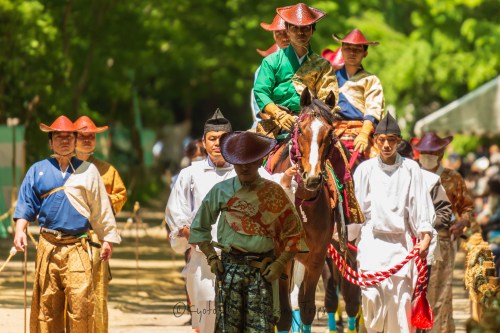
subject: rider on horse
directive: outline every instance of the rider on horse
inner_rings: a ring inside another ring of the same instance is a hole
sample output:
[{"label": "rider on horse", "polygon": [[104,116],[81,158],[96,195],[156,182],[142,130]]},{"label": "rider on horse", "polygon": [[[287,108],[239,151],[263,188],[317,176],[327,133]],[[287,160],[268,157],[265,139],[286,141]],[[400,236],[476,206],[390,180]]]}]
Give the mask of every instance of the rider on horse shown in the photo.
[{"label": "rider on horse", "polygon": [[371,135],[375,126],[382,117],[384,110],[384,97],[381,83],[377,76],[364,70],[362,65],[362,61],[368,54],[368,45],[378,45],[378,42],[368,41],[360,30],[355,29],[342,39],[334,34],[333,38],[342,43],[342,54],[344,61],[344,66],[334,72],[338,81],[340,94],[338,104],[340,108],[338,115],[342,118],[334,123],[335,133],[341,140],[346,147],[351,151],[357,150],[367,158],[373,157],[378,153],[373,144],[373,140]]},{"label": "rider on horse", "polygon": [[315,30],[315,23],[325,16],[325,12],[300,3],[296,5],[278,8],[277,13],[285,22],[287,32],[290,39],[290,45],[286,48],[280,50],[263,59],[254,87],[254,95],[263,119],[257,127],[257,132],[275,137],[283,130],[290,131],[296,121],[294,117],[300,110],[300,95],[307,86],[314,96],[324,100],[331,90],[338,98],[338,84],[331,64],[313,51],[310,46],[310,40]]},{"label": "rider on horse", "polygon": [[[273,38],[275,42],[271,47],[264,51],[259,49],[256,49],[257,52],[264,57],[266,57],[271,54],[281,49],[287,48],[290,43],[290,40],[286,31],[285,26],[285,22],[277,13],[273,20],[270,24],[263,22],[260,23],[260,25],[264,30],[273,32]],[[261,121],[260,113],[260,109],[255,99],[255,95],[252,87],[251,96],[251,101],[252,117],[254,121],[252,128],[256,128],[258,123]],[[260,65],[256,71],[254,77],[254,82],[258,76],[260,69]]]}]

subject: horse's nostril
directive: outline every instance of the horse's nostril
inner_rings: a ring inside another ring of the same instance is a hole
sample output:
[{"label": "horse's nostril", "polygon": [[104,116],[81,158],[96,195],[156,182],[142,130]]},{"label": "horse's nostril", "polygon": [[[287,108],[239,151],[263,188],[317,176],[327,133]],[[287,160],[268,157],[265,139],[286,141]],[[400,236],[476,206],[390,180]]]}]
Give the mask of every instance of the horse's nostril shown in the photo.
[{"label": "horse's nostril", "polygon": [[307,173],[305,170],[301,175],[302,179],[307,179]]},{"label": "horse's nostril", "polygon": [[311,188],[313,187],[317,187],[321,182],[321,177],[319,176],[314,176],[316,177],[311,177],[307,178],[305,182],[307,186]]}]

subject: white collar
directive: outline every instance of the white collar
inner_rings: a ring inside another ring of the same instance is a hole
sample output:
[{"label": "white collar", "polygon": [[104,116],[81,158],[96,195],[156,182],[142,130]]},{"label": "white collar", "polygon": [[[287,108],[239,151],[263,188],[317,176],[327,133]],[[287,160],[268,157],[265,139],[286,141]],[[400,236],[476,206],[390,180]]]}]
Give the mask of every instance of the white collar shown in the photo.
[{"label": "white collar", "polygon": [[204,162],[204,169],[207,170],[212,170],[214,169],[223,171],[227,170],[231,170],[234,168],[233,165],[226,162],[224,165],[225,166],[219,167],[215,166],[215,165],[209,157],[207,155],[207,157]]},{"label": "white collar", "polygon": [[397,153],[396,159],[394,164],[391,165],[387,164],[384,163],[381,158],[380,155],[377,156],[378,162],[379,167],[384,171],[388,172],[392,172],[399,168],[403,162],[404,159]]}]

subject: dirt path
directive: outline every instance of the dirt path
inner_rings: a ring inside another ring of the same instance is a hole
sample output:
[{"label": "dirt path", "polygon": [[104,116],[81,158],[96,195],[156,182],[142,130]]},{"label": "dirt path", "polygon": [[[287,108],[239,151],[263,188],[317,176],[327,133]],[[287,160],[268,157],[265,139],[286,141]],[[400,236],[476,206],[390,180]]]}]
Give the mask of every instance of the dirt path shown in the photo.
[{"label": "dirt path", "polygon": [[[184,262],[183,258],[172,252],[166,239],[166,232],[159,227],[149,229],[146,237],[143,230],[139,230],[138,245],[136,246],[136,229],[123,230],[123,244],[115,247],[111,262],[113,279],[110,286],[109,308],[111,333],[168,332],[176,333],[191,332],[189,321],[189,310],[185,303],[184,284],[181,272]],[[0,275],[0,333],[23,333],[23,291],[22,254],[17,254]],[[465,332],[463,324],[470,316],[470,309],[466,294],[462,287],[463,271],[463,256],[459,255],[454,280],[454,299],[455,309],[454,314],[457,325],[457,332]],[[321,312],[322,287],[320,282],[317,300],[318,314],[313,326],[313,332],[324,332],[327,326],[326,315]],[[34,250],[32,246],[29,251],[28,278],[28,302],[30,302],[34,268]],[[4,261],[12,244],[10,240],[0,240],[0,265]],[[137,264],[136,256],[140,257]]]}]

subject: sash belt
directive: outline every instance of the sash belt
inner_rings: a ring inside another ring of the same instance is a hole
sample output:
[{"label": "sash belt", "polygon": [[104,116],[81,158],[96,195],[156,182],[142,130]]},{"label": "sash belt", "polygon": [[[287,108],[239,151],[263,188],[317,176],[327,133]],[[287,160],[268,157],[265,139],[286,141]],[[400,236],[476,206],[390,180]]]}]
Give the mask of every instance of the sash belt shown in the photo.
[{"label": "sash belt", "polygon": [[90,240],[88,235],[84,233],[85,234],[74,235],[70,235],[60,231],[56,230],[48,229],[43,227],[39,230],[42,237],[51,243],[55,245],[65,245],[74,244],[82,241],[82,239],[91,246],[97,248],[101,248],[100,244]]}]

